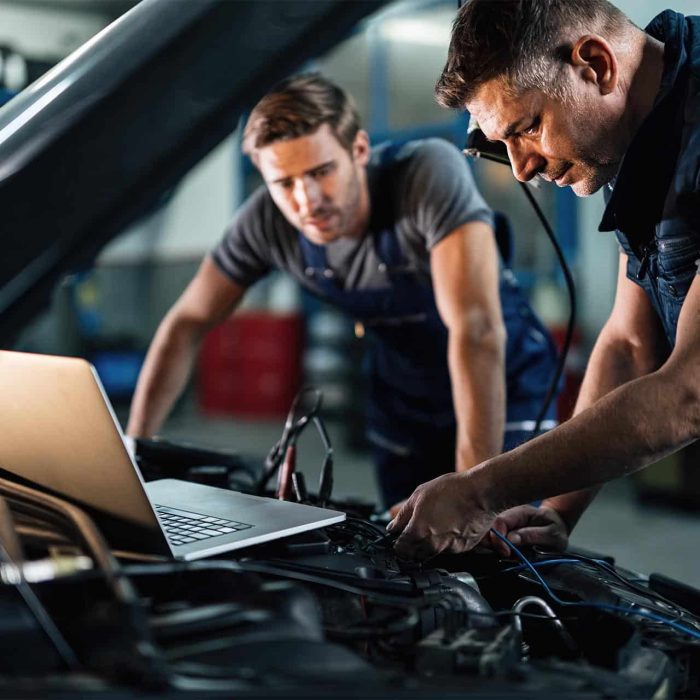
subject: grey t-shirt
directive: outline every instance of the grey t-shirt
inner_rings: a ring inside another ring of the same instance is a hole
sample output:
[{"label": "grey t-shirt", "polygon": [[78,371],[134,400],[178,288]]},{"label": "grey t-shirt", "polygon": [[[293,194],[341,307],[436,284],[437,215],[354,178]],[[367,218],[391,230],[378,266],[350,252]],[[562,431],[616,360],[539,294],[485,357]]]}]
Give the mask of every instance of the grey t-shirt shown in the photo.
[{"label": "grey t-shirt", "polygon": [[[476,188],[471,172],[462,155],[454,146],[441,139],[433,138],[405,143],[396,153],[388,187],[392,200],[395,228],[401,249],[411,264],[424,275],[430,275],[430,251],[439,241],[463,224],[476,221],[492,223],[492,213]],[[312,291],[317,291],[312,278],[305,276],[296,229],[287,221],[275,205],[266,188],[263,186],[254,192],[238,211],[221,241],[212,252],[213,259],[224,273],[245,289],[274,268],[286,271]],[[328,264],[345,289],[377,289],[386,285],[386,276],[381,272],[371,236],[365,235],[357,239],[340,239],[325,246]],[[379,168],[382,154],[388,143],[373,148],[368,168],[368,182],[371,206],[378,206]]]}]

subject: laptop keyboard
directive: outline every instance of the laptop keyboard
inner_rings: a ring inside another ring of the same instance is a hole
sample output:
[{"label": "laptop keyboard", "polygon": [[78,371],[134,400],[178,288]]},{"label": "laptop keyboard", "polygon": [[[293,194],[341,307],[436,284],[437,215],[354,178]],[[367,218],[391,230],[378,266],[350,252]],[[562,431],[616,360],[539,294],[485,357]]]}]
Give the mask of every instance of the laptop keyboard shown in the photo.
[{"label": "laptop keyboard", "polygon": [[176,546],[187,544],[252,528],[254,525],[214,517],[164,506],[155,505],[155,510],[162,525],[163,530],[169,542]]}]

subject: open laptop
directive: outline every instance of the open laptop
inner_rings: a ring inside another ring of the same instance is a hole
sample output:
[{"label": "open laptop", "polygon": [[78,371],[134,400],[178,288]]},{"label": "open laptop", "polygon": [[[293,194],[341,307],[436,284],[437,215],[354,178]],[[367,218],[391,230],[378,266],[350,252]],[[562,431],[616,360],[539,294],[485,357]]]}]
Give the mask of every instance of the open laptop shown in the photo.
[{"label": "open laptop", "polygon": [[127,448],[118,422],[94,368],[89,362],[81,359],[4,351],[0,351],[0,469],[7,476],[65,498],[86,509],[95,519],[112,547],[188,560],[210,556],[340,522],[346,518],[344,513],[305,505],[249,495],[174,479],[166,479],[145,483]]}]

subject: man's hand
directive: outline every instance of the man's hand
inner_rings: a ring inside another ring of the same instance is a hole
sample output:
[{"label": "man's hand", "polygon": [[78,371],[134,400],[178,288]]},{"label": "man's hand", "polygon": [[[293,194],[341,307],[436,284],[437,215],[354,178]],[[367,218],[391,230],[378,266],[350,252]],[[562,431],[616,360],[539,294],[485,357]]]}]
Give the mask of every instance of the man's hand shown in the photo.
[{"label": "man's hand", "polygon": [[[498,516],[494,522],[492,527],[504,536],[517,547],[530,545],[537,545],[563,551],[568,543],[568,532],[565,522],[556,510],[547,506],[536,507],[529,505],[521,505],[505,511]],[[489,532],[484,539],[484,544],[488,544],[494,549],[506,557],[510,555],[510,548],[501,540],[493,534]]]},{"label": "man's hand", "polygon": [[395,504],[388,509],[388,512],[391,518],[396,518],[401,509],[406,503],[408,499],[405,499]]},{"label": "man's hand", "polygon": [[458,553],[470,550],[481,541],[495,518],[495,513],[488,512],[478,505],[474,490],[469,488],[470,472],[445,474],[418,487],[406,502],[387,528],[390,532],[400,534],[395,545],[396,553],[403,558],[424,560],[444,551]]}]

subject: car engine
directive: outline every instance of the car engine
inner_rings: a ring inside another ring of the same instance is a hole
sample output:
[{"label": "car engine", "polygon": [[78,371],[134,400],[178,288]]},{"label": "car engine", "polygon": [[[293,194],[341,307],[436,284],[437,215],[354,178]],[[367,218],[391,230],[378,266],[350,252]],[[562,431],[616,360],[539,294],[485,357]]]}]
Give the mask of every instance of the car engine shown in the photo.
[{"label": "car engine", "polygon": [[[5,623],[0,639],[0,683],[6,692],[28,690],[34,693],[64,690],[193,691],[245,697],[465,697],[469,695],[535,697],[695,697],[700,694],[700,592],[660,575],[642,576],[618,566],[608,556],[573,550],[558,552],[530,549],[505,558],[486,548],[459,555],[441,555],[424,564],[401,560],[394,554],[393,539],[375,519],[371,506],[332,501],[332,506],[349,513],[344,523],[241,550],[220,558],[188,562],[140,560],[111,554],[92,521],[81,509],[1,479],[3,528],[13,520],[20,539],[3,536],[0,599]],[[219,455],[220,469],[192,467],[192,450],[170,445],[170,470],[184,478],[251,481],[235,462]],[[141,467],[145,475],[159,476],[153,457],[163,458],[163,445],[141,445]]]}]

